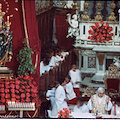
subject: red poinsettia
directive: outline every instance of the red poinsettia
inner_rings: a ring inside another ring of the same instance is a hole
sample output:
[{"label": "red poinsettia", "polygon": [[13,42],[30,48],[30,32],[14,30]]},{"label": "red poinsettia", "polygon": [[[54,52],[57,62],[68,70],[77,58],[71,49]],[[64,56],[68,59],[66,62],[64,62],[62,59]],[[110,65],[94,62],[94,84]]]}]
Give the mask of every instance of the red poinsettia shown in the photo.
[{"label": "red poinsettia", "polygon": [[72,112],[66,108],[63,108],[63,110],[60,110],[58,113],[58,118],[70,118],[70,115],[68,115]]},{"label": "red poinsettia", "polygon": [[94,23],[96,24],[91,26],[92,29],[93,30],[89,29],[91,30],[88,30],[89,34],[90,34],[92,35],[88,36],[88,39],[93,40],[96,42],[104,42],[112,40],[112,36],[115,34],[111,33],[113,29],[113,28],[109,26],[109,23],[104,23],[104,21],[101,21],[100,24],[98,22]]}]

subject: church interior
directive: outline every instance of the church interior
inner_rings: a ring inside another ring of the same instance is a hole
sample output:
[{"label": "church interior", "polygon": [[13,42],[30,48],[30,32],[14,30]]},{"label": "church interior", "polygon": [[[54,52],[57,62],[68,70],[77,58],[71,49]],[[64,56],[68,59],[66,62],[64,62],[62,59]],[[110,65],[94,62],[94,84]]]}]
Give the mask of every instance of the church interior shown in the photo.
[{"label": "church interior", "polygon": [[32,119],[36,118],[40,119],[57,118],[94,118],[92,119],[99,118],[120,118],[120,38],[120,1],[99,1],[91,0],[93,1],[85,0],[33,0],[0,0],[0,118],[27,118]]}]

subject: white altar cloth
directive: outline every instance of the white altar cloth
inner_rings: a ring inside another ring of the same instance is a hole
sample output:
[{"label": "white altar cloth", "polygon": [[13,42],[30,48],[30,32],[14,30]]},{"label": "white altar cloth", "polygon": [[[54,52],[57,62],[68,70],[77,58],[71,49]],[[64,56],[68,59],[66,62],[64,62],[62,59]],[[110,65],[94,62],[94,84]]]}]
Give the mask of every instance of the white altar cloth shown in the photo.
[{"label": "white altar cloth", "polygon": [[[70,116],[73,116],[70,118],[81,118],[86,119],[84,118],[89,119],[87,118],[93,119],[91,118],[95,119],[97,117],[93,115],[95,114],[93,113],[85,113],[75,112],[71,112]],[[103,118],[113,118],[111,119],[115,118],[115,119],[119,117],[112,115],[102,114],[104,115],[99,115]],[[48,110],[48,116],[51,118],[57,118],[57,116],[51,116],[51,110]]]}]

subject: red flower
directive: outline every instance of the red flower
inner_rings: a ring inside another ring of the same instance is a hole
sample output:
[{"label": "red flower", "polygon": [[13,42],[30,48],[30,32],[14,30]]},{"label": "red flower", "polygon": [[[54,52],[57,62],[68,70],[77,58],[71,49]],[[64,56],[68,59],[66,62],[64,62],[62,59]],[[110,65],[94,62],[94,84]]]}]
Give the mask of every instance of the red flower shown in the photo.
[{"label": "red flower", "polygon": [[4,88],[2,88],[1,87],[0,92],[4,92]]},{"label": "red flower", "polygon": [[1,98],[1,102],[5,103],[5,98]]},{"label": "red flower", "polygon": [[11,88],[15,88],[15,85],[13,84],[10,85]]},{"label": "red flower", "polygon": [[26,101],[24,99],[20,99],[22,100],[20,101],[24,103]]},{"label": "red flower", "polygon": [[106,26],[109,26],[109,23],[106,23]]},{"label": "red flower", "polygon": [[109,41],[109,38],[106,38],[106,41]]},{"label": "red flower", "polygon": [[26,93],[26,96],[29,97],[30,97],[30,93]]},{"label": "red flower", "polygon": [[19,91],[17,90],[14,92],[19,93]]},{"label": "red flower", "polygon": [[104,24],[104,22],[102,21],[99,23]]},{"label": "red flower", "polygon": [[25,75],[24,79],[27,80],[31,77],[29,75]]},{"label": "red flower", "polygon": [[92,25],[91,27],[94,31],[96,28],[96,26]]},{"label": "red flower", "polygon": [[28,96],[26,99],[26,102],[30,102],[30,98]]},{"label": "red flower", "polygon": [[21,98],[25,98],[25,94],[23,92],[21,95]]},{"label": "red flower", "polygon": [[12,98],[11,101],[16,101],[16,98]]},{"label": "red flower", "polygon": [[16,100],[16,102],[20,102],[20,100]]},{"label": "red flower", "polygon": [[30,89],[26,89],[27,92],[30,92]]},{"label": "red flower", "polygon": [[16,80],[16,84],[20,84],[20,81],[18,80]]},{"label": "red flower", "polygon": [[12,97],[16,97],[16,95],[15,94],[11,94]]},{"label": "red flower", "polygon": [[15,96],[17,97],[15,98],[20,99],[20,96],[18,95]]},{"label": "red flower", "polygon": [[111,37],[112,36],[115,34],[111,33]]},{"label": "red flower", "polygon": [[9,91],[9,89],[5,89],[5,93],[8,93]]},{"label": "red flower", "polygon": [[25,86],[23,86],[20,88],[25,89]]},{"label": "red flower", "polygon": [[10,98],[10,94],[6,94],[5,97],[6,98]]},{"label": "red flower", "polygon": [[5,94],[3,93],[2,92],[0,96],[2,97],[5,97]]},{"label": "red flower", "polygon": [[21,87],[18,85],[16,85],[16,89],[19,89]]},{"label": "red flower", "polygon": [[20,88],[19,90],[20,92],[24,92],[24,90]]},{"label": "red flower", "polygon": [[11,92],[14,93],[15,93],[15,89],[11,89]]}]

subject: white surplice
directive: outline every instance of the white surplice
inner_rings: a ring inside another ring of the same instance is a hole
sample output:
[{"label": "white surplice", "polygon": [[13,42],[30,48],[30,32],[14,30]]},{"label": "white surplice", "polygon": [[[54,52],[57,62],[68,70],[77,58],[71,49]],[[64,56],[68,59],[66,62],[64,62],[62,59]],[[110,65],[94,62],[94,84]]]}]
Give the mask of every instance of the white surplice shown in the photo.
[{"label": "white surplice", "polygon": [[58,112],[64,108],[68,108],[67,102],[63,100],[66,98],[65,91],[63,86],[59,85],[57,89],[56,88],[55,96],[55,100],[52,111],[51,114],[52,112],[52,116],[57,116]]},{"label": "white surplice", "polygon": [[58,66],[59,65],[56,57],[54,56],[52,56],[50,60],[49,65],[50,67],[54,66]]},{"label": "white surplice", "polygon": [[41,61],[40,64],[40,77],[42,74],[43,73],[46,71],[48,72],[50,70],[50,66],[48,65],[45,66],[43,63],[43,61]]},{"label": "white surplice", "polygon": [[67,93],[66,95],[69,100],[71,100],[76,97],[76,95],[73,89],[72,83],[70,82],[66,84],[65,87],[64,87]]},{"label": "white surplice", "polygon": [[[111,115],[114,115],[115,112],[116,111],[116,116],[118,114],[120,115],[120,106],[116,105],[112,107],[112,110],[111,110]],[[114,107],[116,107],[114,108]],[[116,110],[114,111],[114,110]],[[116,108],[116,109],[115,109]]]},{"label": "white surplice", "polygon": [[93,109],[98,110],[98,112],[103,114],[110,110],[112,108],[112,104],[110,100],[109,99],[108,105],[106,101],[106,100],[108,96],[104,94],[103,97],[99,97],[98,94],[94,94],[96,95],[93,95],[93,105],[90,98],[87,105],[90,111],[91,109],[93,113]]},{"label": "white surplice", "polygon": [[69,52],[62,52],[61,54],[62,54],[64,58],[65,60],[66,55],[69,55]]},{"label": "white surplice", "polygon": [[89,113],[89,110],[86,104],[85,103],[81,106],[77,107],[77,106],[76,104],[73,110],[73,112],[85,113]]},{"label": "white surplice", "polygon": [[72,68],[69,72],[69,76],[71,77],[71,82],[73,86],[73,88],[80,88],[80,83],[76,84],[75,82],[78,82],[76,81],[81,82],[81,73],[79,69],[76,69],[75,73]]},{"label": "white surplice", "polygon": [[53,89],[47,91],[46,95],[46,99],[49,100],[50,100],[52,108],[53,108],[53,107],[55,100],[55,88],[51,88]]}]

